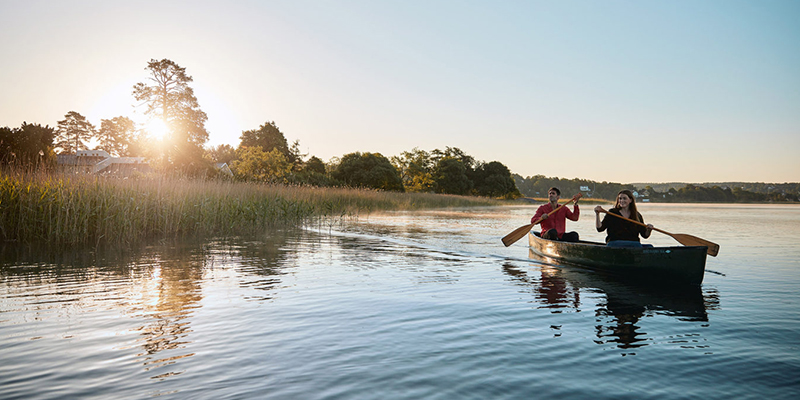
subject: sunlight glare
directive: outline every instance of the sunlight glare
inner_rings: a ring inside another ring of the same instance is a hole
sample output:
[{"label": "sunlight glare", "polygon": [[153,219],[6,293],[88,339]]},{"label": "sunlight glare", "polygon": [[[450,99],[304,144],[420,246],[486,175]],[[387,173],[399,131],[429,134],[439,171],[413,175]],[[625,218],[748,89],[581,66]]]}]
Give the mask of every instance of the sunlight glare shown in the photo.
[{"label": "sunlight glare", "polygon": [[168,128],[162,120],[158,119],[151,119],[146,126],[146,130],[151,138],[158,140],[164,140],[166,137],[168,132]]}]

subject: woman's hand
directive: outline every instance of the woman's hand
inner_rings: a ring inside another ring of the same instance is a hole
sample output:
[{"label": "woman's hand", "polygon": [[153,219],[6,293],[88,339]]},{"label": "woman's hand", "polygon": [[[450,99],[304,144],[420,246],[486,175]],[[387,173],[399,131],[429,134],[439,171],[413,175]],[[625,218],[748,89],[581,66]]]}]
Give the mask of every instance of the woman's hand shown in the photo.
[{"label": "woman's hand", "polygon": [[651,224],[646,224],[646,229],[644,233],[642,235],[643,238],[649,238],[652,232],[652,229],[655,227]]},{"label": "woman's hand", "polygon": [[607,212],[599,205],[594,208],[595,213],[599,215],[600,212]]},{"label": "woman's hand", "polygon": [[600,212],[605,212],[605,211],[602,207],[598,205],[594,209],[596,216],[596,228],[599,232],[602,226],[602,224],[600,216]]}]

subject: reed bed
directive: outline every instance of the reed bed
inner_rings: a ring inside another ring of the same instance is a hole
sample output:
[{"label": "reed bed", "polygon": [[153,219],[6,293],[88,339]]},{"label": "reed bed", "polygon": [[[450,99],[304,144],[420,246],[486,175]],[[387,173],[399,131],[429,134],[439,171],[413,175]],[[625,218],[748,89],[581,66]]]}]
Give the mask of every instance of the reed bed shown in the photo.
[{"label": "reed bed", "polygon": [[311,224],[368,214],[373,211],[475,206],[501,204],[493,200],[461,196],[387,192],[358,189],[271,185],[213,180],[198,180],[162,177],[128,179],[80,175],[2,171],[0,175],[0,235],[3,240],[25,243],[45,242],[55,245],[132,243],[147,239],[238,235],[262,232],[272,227]]}]

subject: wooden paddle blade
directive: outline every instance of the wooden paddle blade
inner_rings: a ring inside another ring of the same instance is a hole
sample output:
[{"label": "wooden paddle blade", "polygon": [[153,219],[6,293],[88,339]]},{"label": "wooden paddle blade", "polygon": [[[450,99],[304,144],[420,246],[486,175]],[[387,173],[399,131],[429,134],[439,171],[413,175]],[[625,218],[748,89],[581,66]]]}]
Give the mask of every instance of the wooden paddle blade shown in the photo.
[{"label": "wooden paddle blade", "polygon": [[523,226],[516,229],[501,239],[504,245],[507,247],[514,243],[529,233],[534,224],[529,224],[524,226]]},{"label": "wooden paddle blade", "polygon": [[711,256],[717,256],[719,249],[719,245],[710,241],[690,235],[684,234],[668,234],[682,244],[686,246],[707,246],[707,254]]}]

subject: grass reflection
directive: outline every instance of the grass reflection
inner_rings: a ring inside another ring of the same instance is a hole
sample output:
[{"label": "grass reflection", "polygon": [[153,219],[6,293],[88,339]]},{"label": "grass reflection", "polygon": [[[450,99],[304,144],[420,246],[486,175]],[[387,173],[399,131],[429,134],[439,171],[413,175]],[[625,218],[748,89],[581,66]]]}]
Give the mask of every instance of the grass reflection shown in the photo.
[{"label": "grass reflection", "polygon": [[[35,333],[31,339],[60,339],[93,340],[98,337],[119,338],[117,342],[96,357],[105,358],[117,351],[135,350],[132,357],[152,379],[162,380],[179,375],[186,369],[180,364],[194,356],[193,343],[195,313],[203,307],[204,285],[209,283],[206,275],[218,264],[233,264],[240,286],[249,286],[266,293],[260,299],[269,297],[269,291],[279,284],[286,242],[291,235],[276,234],[256,240],[241,240],[201,242],[194,241],[174,242],[128,249],[117,246],[85,247],[78,246],[57,250],[44,245],[0,245],[0,312],[2,325],[18,325],[22,331]],[[115,315],[128,317],[119,320]]]}]

